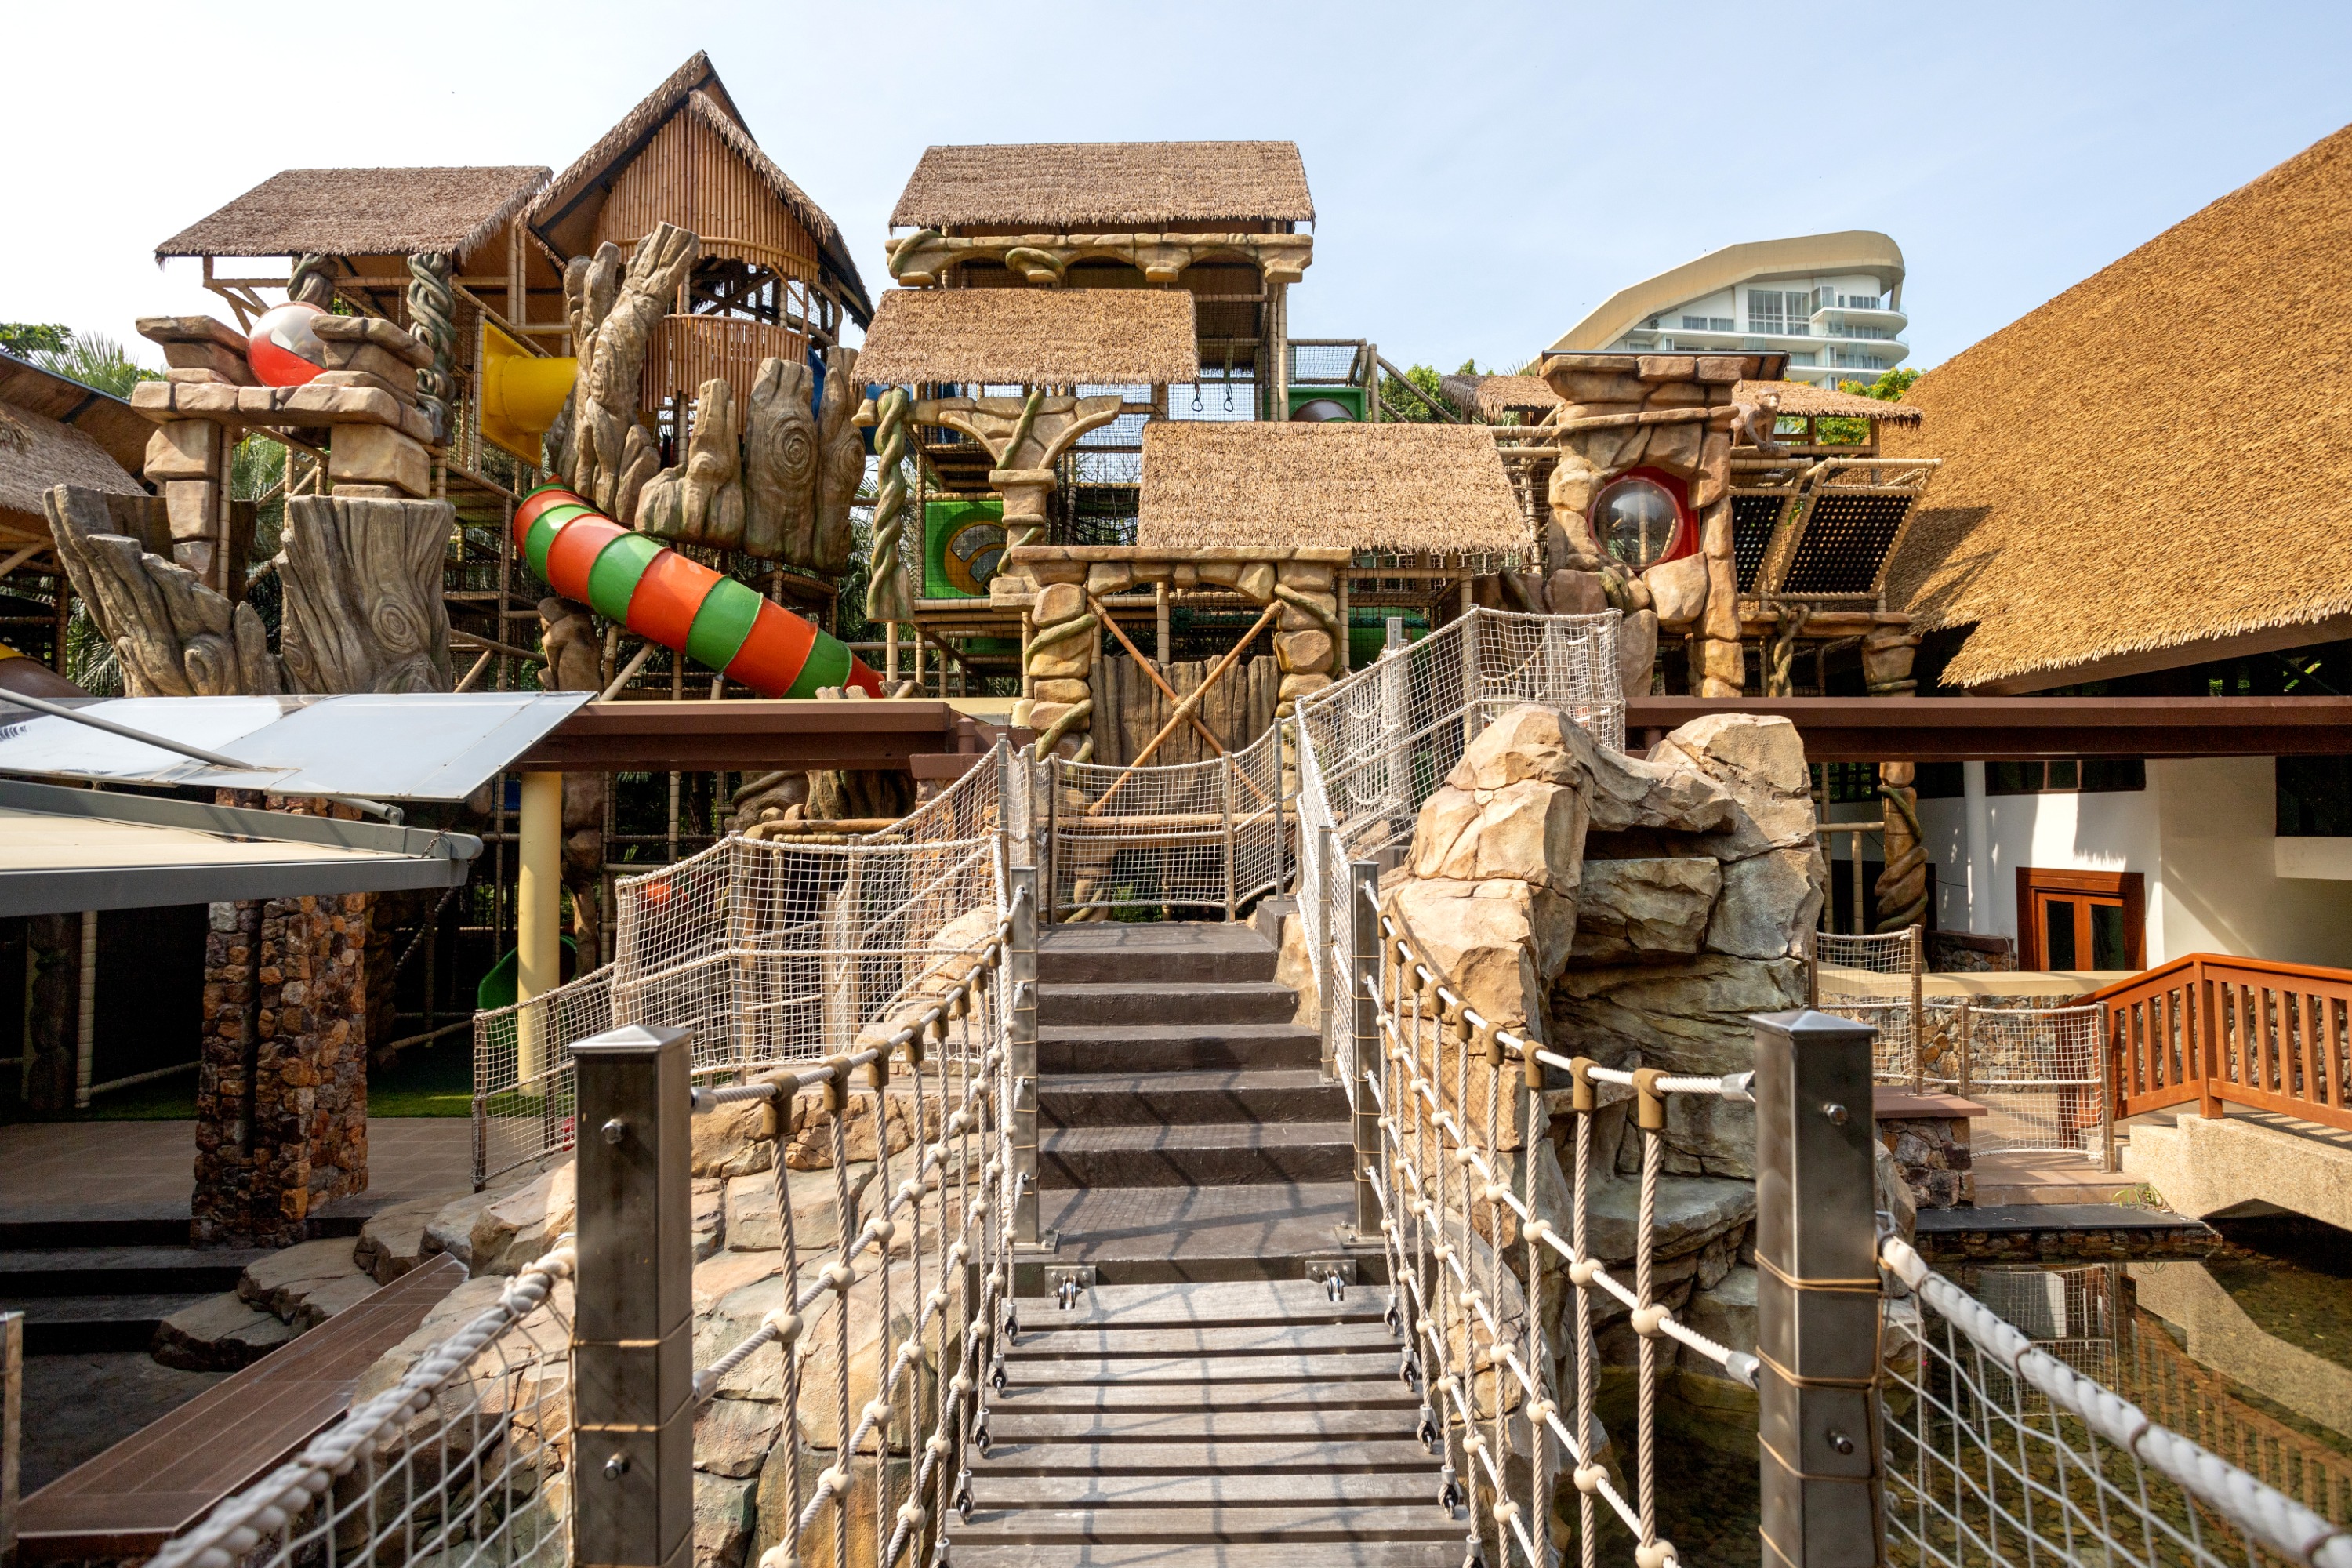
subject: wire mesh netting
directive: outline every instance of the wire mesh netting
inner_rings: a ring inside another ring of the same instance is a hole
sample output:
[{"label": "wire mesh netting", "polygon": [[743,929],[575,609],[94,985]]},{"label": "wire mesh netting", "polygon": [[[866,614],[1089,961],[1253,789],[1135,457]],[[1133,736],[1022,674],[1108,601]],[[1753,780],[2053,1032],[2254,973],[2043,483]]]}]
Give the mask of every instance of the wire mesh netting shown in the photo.
[{"label": "wire mesh netting", "polygon": [[493,1303],[470,1318],[424,1325],[446,1335],[415,1355],[390,1388],[362,1386],[350,1413],[256,1485],[225,1501],[155,1556],[157,1568],[342,1568],[352,1563],[432,1564],[436,1568],[552,1568],[570,1560],[568,1521],[572,1459],[571,1254],[564,1249],[538,1261],[508,1283]]},{"label": "wire mesh netting", "polygon": [[1912,1081],[1923,1066],[1919,1057],[1919,1024],[1915,1005],[1915,982],[1922,968],[1922,938],[1916,927],[1899,931],[1874,934],[1814,933],[1819,1009],[1869,1024],[1878,1031],[1874,1047],[1874,1072],[1881,1081]]},{"label": "wire mesh netting", "polygon": [[1937,1004],[1922,1010],[1927,1084],[1980,1101],[1989,1113],[1970,1129],[1976,1152],[2015,1151],[2103,1154],[2107,1103],[2104,1005],[2095,1005],[2042,1008],[1998,1008]]},{"label": "wire mesh netting", "polygon": [[867,1019],[884,1016],[947,964],[982,944],[1003,895],[1005,752],[1002,746],[950,787],[887,830],[854,844],[821,845],[730,837],[690,858],[640,876],[615,880],[615,962],[549,994],[476,1016],[475,1177],[477,1183],[572,1143],[572,1044],[620,1024],[657,1023],[693,1029],[697,1075],[723,1078],[844,1050]]},{"label": "wire mesh netting", "polygon": [[2260,1562],[2352,1563],[2352,1536],[2263,1481],[2152,1418],[2077,1363],[2086,1360],[2105,1373],[2116,1312],[2114,1275],[2084,1268],[2029,1279],[2023,1271],[1988,1271],[1992,1295],[1982,1300],[1929,1268],[1897,1237],[1881,1242],[1882,1264],[1913,1293],[1885,1307],[1881,1393],[1885,1561],[1897,1564],[2019,1564],[2250,1565]]}]

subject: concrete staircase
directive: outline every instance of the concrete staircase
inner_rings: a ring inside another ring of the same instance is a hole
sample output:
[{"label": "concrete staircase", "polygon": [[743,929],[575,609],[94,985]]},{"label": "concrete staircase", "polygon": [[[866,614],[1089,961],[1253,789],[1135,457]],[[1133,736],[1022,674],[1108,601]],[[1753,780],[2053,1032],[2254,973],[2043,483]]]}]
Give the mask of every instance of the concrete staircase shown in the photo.
[{"label": "concrete staircase", "polygon": [[[1071,1295],[1022,1298],[1003,1391],[990,1396],[989,1450],[973,1460],[968,1518],[949,1520],[950,1563],[971,1568],[1052,1568],[1078,1563],[1265,1568],[1307,1561],[1376,1568],[1454,1568],[1468,1525],[1438,1506],[1440,1463],[1416,1438],[1420,1395],[1399,1377],[1401,1344],[1389,1325],[1381,1253],[1349,1245],[1352,1159],[1344,1091],[1321,1075],[1316,1031],[1292,1022],[1299,998],[1274,981],[1275,948],[1244,925],[1093,924],[1054,929],[1039,942],[1040,1225],[1056,1243],[1041,1273],[1087,1280]],[[1337,1266],[1357,1279],[1336,1292],[1323,1279]]]}]

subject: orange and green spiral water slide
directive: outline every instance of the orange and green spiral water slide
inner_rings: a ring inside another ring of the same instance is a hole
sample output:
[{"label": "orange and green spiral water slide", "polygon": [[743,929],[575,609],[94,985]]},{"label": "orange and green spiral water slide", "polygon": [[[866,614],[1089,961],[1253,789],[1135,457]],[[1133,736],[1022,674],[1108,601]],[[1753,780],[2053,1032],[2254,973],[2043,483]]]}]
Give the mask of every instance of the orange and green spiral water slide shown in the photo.
[{"label": "orange and green spiral water slide", "polygon": [[875,698],[882,695],[880,680],[846,646],[803,618],[765,599],[751,588],[617,523],[574,493],[551,483],[530,491],[517,507],[512,524],[515,542],[530,569],[560,595],[577,602],[770,698],[810,698],[822,687],[860,687]]}]

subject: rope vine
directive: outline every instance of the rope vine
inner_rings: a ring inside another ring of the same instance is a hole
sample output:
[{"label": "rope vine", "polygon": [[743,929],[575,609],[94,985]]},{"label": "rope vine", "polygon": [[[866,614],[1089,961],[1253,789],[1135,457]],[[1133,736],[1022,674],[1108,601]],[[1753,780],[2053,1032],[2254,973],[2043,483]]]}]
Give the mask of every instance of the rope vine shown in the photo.
[{"label": "rope vine", "polygon": [[867,563],[866,619],[876,624],[912,622],[915,614],[899,545],[905,533],[908,491],[903,471],[910,395],[901,387],[886,389],[877,404],[875,445],[878,466],[877,496]]},{"label": "rope vine", "polygon": [[433,351],[433,363],[417,373],[418,403],[445,441],[449,428],[449,411],[456,399],[456,386],[450,369],[456,345],[455,297],[450,282],[451,262],[446,252],[425,252],[408,257],[410,279],[405,294],[411,331]]}]

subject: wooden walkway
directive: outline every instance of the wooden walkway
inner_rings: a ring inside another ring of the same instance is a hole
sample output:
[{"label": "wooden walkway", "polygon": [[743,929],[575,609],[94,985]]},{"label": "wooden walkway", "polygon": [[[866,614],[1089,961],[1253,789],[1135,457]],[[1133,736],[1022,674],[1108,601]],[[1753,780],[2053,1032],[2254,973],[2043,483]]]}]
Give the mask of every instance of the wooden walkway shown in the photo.
[{"label": "wooden walkway", "polygon": [[344,1412],[360,1379],[383,1353],[416,1329],[427,1311],[466,1278],[461,1265],[445,1256],[412,1271],[24,1500],[19,1518],[20,1563],[147,1557],[219,1500],[266,1473]]}]

